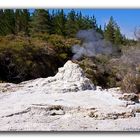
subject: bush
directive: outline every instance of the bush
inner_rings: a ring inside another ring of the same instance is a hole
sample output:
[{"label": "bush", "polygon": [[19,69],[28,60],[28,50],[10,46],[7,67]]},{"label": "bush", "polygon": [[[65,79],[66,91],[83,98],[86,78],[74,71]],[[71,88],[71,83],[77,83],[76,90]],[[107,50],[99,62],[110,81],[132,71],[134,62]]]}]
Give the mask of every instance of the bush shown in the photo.
[{"label": "bush", "polygon": [[[83,69],[86,75],[94,84],[102,87],[103,88],[108,88],[116,86],[115,83],[116,85],[115,81],[116,81],[114,74],[107,66],[109,62],[110,58],[106,56],[102,55],[99,55],[99,56],[92,58],[86,58],[80,61],[79,63],[80,65]],[[105,58],[107,59],[102,59]]]},{"label": "bush", "polygon": [[52,44],[53,48],[52,49],[56,51],[58,56],[59,57],[63,60],[61,61],[66,61],[70,59],[71,59],[71,58],[73,55],[71,49],[71,45],[72,47],[75,43],[76,44],[80,43],[80,41],[74,38],[63,38],[65,37],[58,35],[53,35],[55,34],[49,36],[48,43]]},{"label": "bush", "polygon": [[121,88],[124,92],[130,93],[134,92],[135,93],[140,93],[140,75],[138,75],[132,72],[128,72],[130,73],[127,73],[122,81]]},{"label": "bush", "polygon": [[5,37],[3,37],[1,42],[0,45],[0,80],[4,81],[17,83],[26,80],[28,80],[40,77],[46,77],[51,76],[56,74],[58,67],[62,66],[64,62],[58,56],[54,50],[53,51],[46,42],[38,39],[36,44],[35,42],[34,44],[34,38],[29,38],[30,41],[28,42],[26,37],[16,36],[15,35],[14,39],[9,41],[9,36],[7,40],[7,36]]},{"label": "bush", "polygon": [[129,92],[140,93],[140,50],[139,46],[134,46],[130,47],[130,46],[127,48],[122,48],[122,50],[123,54],[119,57],[110,56],[102,55],[98,55],[93,58],[85,58],[79,62],[79,63],[84,70],[88,78],[91,79],[94,84],[102,87],[103,88],[121,87],[122,91],[125,92]]}]

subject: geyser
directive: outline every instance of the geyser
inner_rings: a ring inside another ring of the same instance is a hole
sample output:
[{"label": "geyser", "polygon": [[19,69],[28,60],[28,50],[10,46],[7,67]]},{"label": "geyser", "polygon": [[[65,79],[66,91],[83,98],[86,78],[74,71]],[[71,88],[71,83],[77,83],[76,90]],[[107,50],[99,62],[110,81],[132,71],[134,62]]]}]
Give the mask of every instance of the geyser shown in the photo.
[{"label": "geyser", "polygon": [[111,43],[110,42],[105,40],[102,35],[96,32],[95,30],[91,29],[89,30],[81,30],[77,33],[76,37],[82,41],[82,44],[80,45],[76,45],[72,46],[72,51],[74,54],[73,59],[79,59],[84,56],[88,57],[92,57],[97,55],[98,54],[105,54],[107,55],[112,54],[113,50],[114,52],[114,48],[113,48]]}]

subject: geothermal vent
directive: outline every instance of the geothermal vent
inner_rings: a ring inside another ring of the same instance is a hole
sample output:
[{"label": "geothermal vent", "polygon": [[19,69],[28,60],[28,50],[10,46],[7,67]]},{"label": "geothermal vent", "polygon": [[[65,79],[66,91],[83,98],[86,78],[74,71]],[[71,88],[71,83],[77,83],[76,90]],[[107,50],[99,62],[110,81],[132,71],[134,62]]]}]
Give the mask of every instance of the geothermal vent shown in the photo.
[{"label": "geothermal vent", "polygon": [[95,88],[91,81],[86,77],[85,76],[83,71],[78,64],[76,64],[71,61],[67,61],[64,66],[58,69],[58,73],[53,77],[44,78],[40,78],[35,80],[21,83],[22,84],[26,84],[23,86],[31,87],[35,89],[33,90],[38,90],[42,92],[49,93],[60,93],[71,92],[75,92],[81,90],[91,90],[95,89]]}]

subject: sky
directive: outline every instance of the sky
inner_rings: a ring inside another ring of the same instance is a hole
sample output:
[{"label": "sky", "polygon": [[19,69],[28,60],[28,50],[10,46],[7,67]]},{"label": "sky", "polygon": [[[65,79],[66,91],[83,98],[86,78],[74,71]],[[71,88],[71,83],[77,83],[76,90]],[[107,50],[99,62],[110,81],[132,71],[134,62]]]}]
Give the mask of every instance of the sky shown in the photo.
[{"label": "sky", "polygon": [[[123,34],[128,38],[135,38],[134,33],[135,28],[136,28],[140,27],[140,9],[73,9],[77,12],[81,11],[83,15],[92,16],[94,15],[96,18],[98,25],[101,25],[103,29],[106,22],[107,24],[108,22],[110,17],[113,16],[114,19],[119,26],[121,30],[122,34]],[[66,14],[72,9],[64,9],[64,11]],[[50,12],[52,11],[51,9]]]}]

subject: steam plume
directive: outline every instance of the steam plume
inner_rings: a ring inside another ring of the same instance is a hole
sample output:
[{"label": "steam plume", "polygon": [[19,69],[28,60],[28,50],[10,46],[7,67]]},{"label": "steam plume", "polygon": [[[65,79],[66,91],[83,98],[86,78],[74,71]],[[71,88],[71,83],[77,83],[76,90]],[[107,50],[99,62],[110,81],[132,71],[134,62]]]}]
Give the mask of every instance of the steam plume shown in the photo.
[{"label": "steam plume", "polygon": [[89,29],[91,30],[81,30],[77,33],[76,37],[82,41],[82,45],[76,45],[72,46],[72,51],[74,54],[73,59],[79,59],[84,56],[88,57],[92,57],[97,55],[98,54],[108,54],[106,55],[112,54],[113,50],[114,52],[114,47],[112,47],[112,44],[108,41],[104,40],[101,34],[97,33],[95,30]]}]

